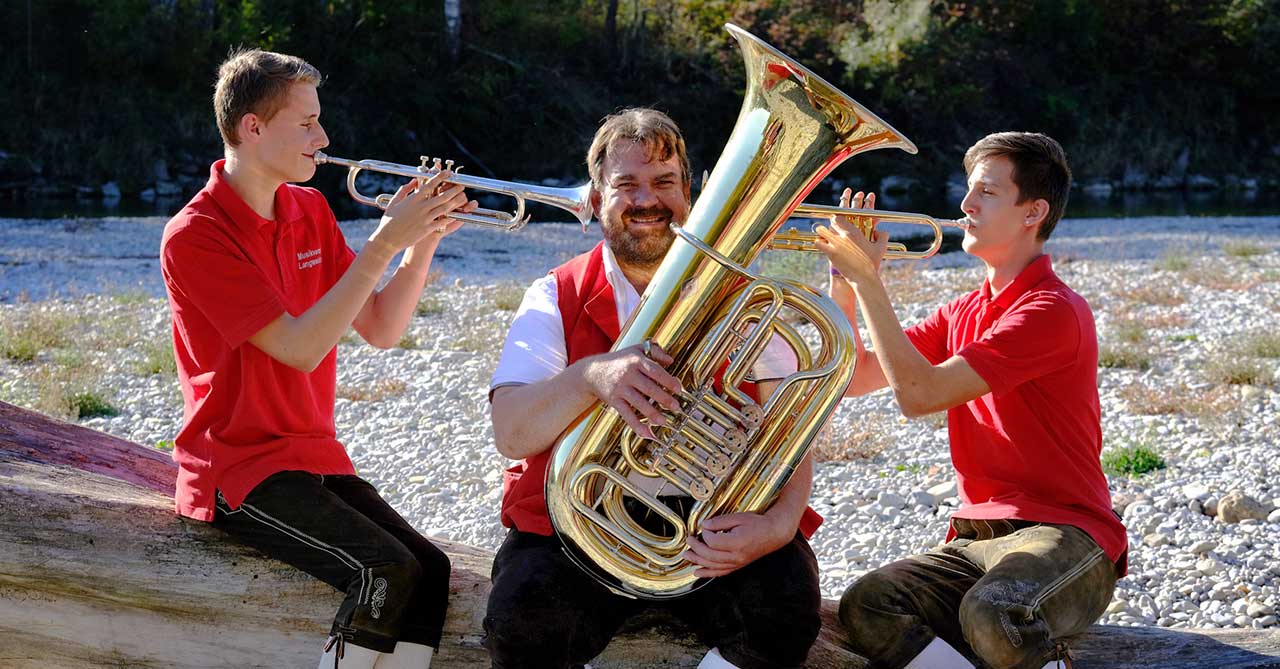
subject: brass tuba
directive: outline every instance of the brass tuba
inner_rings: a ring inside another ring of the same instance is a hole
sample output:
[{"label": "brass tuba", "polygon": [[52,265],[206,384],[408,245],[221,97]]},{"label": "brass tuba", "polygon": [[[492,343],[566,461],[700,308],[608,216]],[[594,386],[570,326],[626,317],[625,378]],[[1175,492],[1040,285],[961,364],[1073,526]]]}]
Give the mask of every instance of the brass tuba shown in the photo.
[{"label": "brass tuba", "polygon": [[[899,148],[915,154],[914,144],[868,110],[784,54],[736,26],[725,25],[743,50],[748,86],[736,126],[710,178],[672,246],[614,346],[614,350],[652,340],[675,357],[668,370],[682,381],[681,412],[669,415],[670,427],[653,426],[656,442],[635,435],[614,410],[600,403],[567,430],[553,450],[545,490],[551,519],[570,557],[607,587],[622,595],[661,600],[690,592],[703,582],[692,574],[697,567],[680,556],[707,518],[729,513],[767,510],[800,463],[852,378],[855,348],[848,320],[827,297],[800,283],[759,277],[746,269],[816,184],[849,156],[872,149]],[[739,388],[753,363],[776,333],[794,349],[800,367],[759,404]],[[687,517],[681,517],[634,481],[651,479],[665,490],[695,499]],[[665,520],[674,530],[662,537],[646,529],[623,507],[629,496]],[[785,308],[797,312],[817,327],[823,339],[815,355],[795,327],[779,318]]]}]

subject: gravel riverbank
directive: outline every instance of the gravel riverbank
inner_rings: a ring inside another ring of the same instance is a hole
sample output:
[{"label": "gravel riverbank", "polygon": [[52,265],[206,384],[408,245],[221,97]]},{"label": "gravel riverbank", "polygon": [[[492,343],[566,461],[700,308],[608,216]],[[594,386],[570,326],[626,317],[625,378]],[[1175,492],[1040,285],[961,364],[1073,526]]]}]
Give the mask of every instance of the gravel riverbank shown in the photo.
[{"label": "gravel riverbank", "polygon": [[[1274,627],[1280,607],[1280,464],[1280,217],[1096,219],[1064,220],[1048,247],[1058,271],[1096,310],[1104,366],[1099,378],[1107,454],[1154,452],[1166,465],[1148,473],[1110,476],[1117,506],[1130,532],[1131,566],[1106,617],[1107,622],[1185,627]],[[497,516],[504,459],[494,450],[486,389],[510,319],[528,281],[598,241],[598,231],[560,224],[533,226],[512,234],[465,228],[445,241],[437,258],[438,279],[430,286],[402,346],[378,351],[349,336],[339,347],[337,426],[358,467],[416,527],[432,535],[494,549],[504,535]],[[169,323],[156,256],[164,219],[0,220],[0,331],[9,341],[39,329],[56,329],[30,357],[0,357],[0,399],[53,412],[70,384],[99,396],[120,414],[80,419],[82,424],[145,444],[168,447],[181,422],[181,404],[176,381],[164,362]],[[814,539],[825,596],[836,596],[860,573],[939,542],[956,504],[943,415],[908,421],[898,414],[891,395],[883,392],[843,403],[822,443],[812,502],[827,521]],[[981,273],[972,258],[949,253],[914,267],[892,266],[887,274],[904,325],[920,320],[938,303],[980,285]],[[770,255],[765,265],[804,276],[821,276],[812,264]],[[374,221],[343,223],[350,240],[366,238]]]}]

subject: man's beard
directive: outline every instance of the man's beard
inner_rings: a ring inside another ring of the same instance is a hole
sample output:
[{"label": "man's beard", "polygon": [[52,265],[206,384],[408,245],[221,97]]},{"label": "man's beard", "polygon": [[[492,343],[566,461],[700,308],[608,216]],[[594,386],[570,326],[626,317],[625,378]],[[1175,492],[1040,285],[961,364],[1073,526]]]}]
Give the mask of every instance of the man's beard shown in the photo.
[{"label": "man's beard", "polygon": [[656,266],[663,260],[675,237],[668,225],[657,229],[639,231],[629,228],[627,223],[631,218],[665,217],[669,225],[673,215],[668,207],[660,205],[652,207],[628,209],[620,216],[620,220],[609,223],[601,222],[605,238],[614,255],[620,262],[634,266],[649,267]]}]

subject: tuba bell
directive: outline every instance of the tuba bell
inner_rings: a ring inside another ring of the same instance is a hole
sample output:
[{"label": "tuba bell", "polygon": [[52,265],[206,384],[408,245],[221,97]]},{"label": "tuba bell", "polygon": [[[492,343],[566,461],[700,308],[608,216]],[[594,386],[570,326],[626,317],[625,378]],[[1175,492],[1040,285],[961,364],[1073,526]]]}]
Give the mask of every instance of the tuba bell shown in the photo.
[{"label": "tuba bell", "polygon": [[[735,25],[725,25],[741,47],[747,74],[746,94],[735,128],[685,225],[672,227],[677,237],[614,346],[614,350],[652,340],[675,358],[668,369],[683,384],[679,412],[666,412],[669,426],[652,426],[656,441],[636,435],[613,409],[599,403],[565,431],[552,452],[545,489],[551,521],[571,558],[613,592],[636,598],[663,599],[686,594],[706,582],[692,575],[697,566],[680,557],[707,518],[735,512],[759,512],[768,508],[799,465],[852,378],[855,350],[851,327],[841,311],[826,296],[798,282],[759,277],[747,269],[816,184],[849,156],[874,149],[897,148],[915,154],[914,144],[868,110],[784,54]],[[794,349],[799,370],[783,380],[771,396],[757,401],[741,388],[753,363],[776,334]],[[641,480],[695,500],[686,518],[672,511]],[[626,509],[628,498],[664,520],[671,531],[660,534],[645,528]],[[815,353],[797,328],[780,317],[787,309],[815,325],[822,340]]]}]

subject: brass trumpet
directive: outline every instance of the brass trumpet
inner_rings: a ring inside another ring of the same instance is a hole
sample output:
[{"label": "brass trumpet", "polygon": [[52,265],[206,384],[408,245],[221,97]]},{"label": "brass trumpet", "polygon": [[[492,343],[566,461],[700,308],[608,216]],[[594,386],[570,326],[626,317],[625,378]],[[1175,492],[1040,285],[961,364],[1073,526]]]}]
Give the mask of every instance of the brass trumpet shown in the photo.
[{"label": "brass trumpet", "polygon": [[[935,238],[925,251],[911,252],[901,243],[890,242],[884,257],[888,259],[906,259],[923,260],[937,253],[943,240],[943,228],[953,228],[968,229],[968,219],[939,219],[916,213],[854,208],[803,203],[794,210],[790,218],[830,218],[836,216],[853,217],[855,223],[864,235],[869,237],[874,220],[927,226],[932,229]],[[816,244],[817,234],[813,232],[804,232],[797,230],[788,230],[776,234],[768,245],[768,249],[808,252],[819,252]]]},{"label": "brass trumpet", "polygon": [[514,231],[522,227],[530,220],[524,213],[526,200],[558,207],[573,214],[585,230],[593,214],[590,199],[591,186],[589,182],[575,188],[557,188],[533,185],[460,174],[461,166],[454,168],[452,160],[444,161],[421,156],[421,165],[413,166],[367,159],[358,161],[334,157],[317,151],[314,156],[316,165],[333,164],[349,168],[347,186],[352,197],[360,203],[385,210],[390,205],[393,195],[384,193],[371,198],[360,193],[355,184],[358,174],[365,170],[421,180],[429,179],[444,169],[456,172],[447,181],[469,189],[497,193],[515,198],[516,204],[513,212],[479,208],[470,213],[457,213],[449,215],[451,219]]}]

